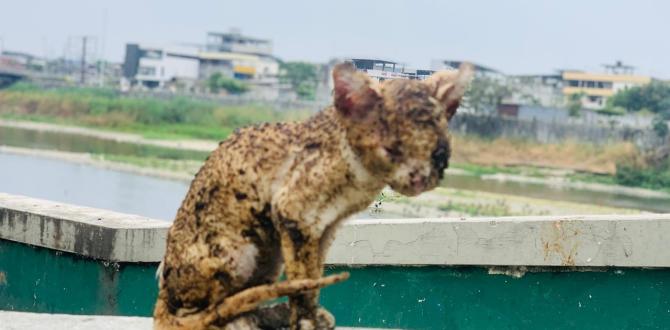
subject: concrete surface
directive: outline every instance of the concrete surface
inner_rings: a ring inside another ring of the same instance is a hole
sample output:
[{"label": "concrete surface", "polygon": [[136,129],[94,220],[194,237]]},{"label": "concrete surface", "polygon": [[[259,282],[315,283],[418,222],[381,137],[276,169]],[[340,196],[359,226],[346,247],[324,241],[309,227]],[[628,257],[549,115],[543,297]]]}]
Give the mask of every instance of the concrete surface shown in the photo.
[{"label": "concrete surface", "polygon": [[631,267],[670,267],[670,214],[647,214],[642,215],[562,216],[443,219],[417,219],[351,220],[339,231],[327,259],[328,264],[369,265],[444,265],[529,266],[575,266],[598,267],[608,266]]},{"label": "concrete surface", "polygon": [[[35,329],[62,330],[115,330],[119,329],[128,330],[147,330],[152,329],[152,319],[147,317],[133,317],[111,316],[87,315],[52,314],[0,311],[0,330],[31,330]],[[343,330],[364,329],[362,328],[346,328],[338,327],[338,329]]]},{"label": "concrete surface", "polygon": [[129,330],[152,329],[152,319],[147,317],[98,316],[58,314],[47,314],[20,312],[0,311],[0,330],[26,330],[30,329],[59,330],[108,330],[114,330],[118,329]]},{"label": "concrete surface", "polygon": [[[503,266],[670,267],[670,214],[648,214],[642,215],[565,216],[484,218],[450,218],[374,220],[370,219],[351,220],[341,228],[327,258],[327,264],[362,265],[466,265]],[[163,255],[166,233],[170,223],[148,218],[0,193],[0,238],[117,262],[159,262]]]},{"label": "concrete surface", "polygon": [[170,223],[144,217],[85,207],[71,205],[26,197],[0,193],[0,238],[74,253],[89,257],[111,261],[142,262],[155,262],[163,257],[166,235]]}]

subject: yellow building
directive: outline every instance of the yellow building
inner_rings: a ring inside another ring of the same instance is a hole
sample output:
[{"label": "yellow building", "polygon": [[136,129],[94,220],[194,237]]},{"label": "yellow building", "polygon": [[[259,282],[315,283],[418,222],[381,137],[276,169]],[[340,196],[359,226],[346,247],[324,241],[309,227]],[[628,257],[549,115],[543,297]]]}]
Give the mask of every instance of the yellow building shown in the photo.
[{"label": "yellow building", "polygon": [[649,77],[630,74],[593,73],[570,71],[565,71],[562,75],[563,83],[564,81],[563,94],[566,98],[574,94],[583,93],[582,104],[585,108],[594,109],[602,109],[606,104],[606,99],[615,94],[620,90],[636,86],[640,86],[650,83],[652,79]]}]

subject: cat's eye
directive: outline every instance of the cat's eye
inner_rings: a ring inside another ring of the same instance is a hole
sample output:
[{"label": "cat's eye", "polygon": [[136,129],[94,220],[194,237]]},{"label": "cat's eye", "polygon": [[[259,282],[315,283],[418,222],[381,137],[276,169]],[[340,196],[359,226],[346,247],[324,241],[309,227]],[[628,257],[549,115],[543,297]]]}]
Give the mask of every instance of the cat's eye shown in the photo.
[{"label": "cat's eye", "polygon": [[426,109],[414,109],[411,111],[412,115],[412,120],[417,123],[419,124],[426,125],[431,125],[434,123],[435,117],[432,111],[430,111]]}]

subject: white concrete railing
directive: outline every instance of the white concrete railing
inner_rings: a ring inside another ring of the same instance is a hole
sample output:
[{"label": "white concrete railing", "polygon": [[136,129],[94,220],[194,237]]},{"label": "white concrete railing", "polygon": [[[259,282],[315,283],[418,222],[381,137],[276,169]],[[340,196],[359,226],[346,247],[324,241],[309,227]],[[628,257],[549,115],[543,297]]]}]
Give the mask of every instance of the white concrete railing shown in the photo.
[{"label": "white concrete railing", "polygon": [[[365,265],[458,265],[503,266],[670,267],[670,214],[637,215],[514,217],[492,218],[460,218],[372,220],[353,220],[346,223],[337,234],[327,259],[328,264]],[[0,193],[0,238],[115,262],[158,262],[162,259],[169,222],[96,209],[69,205],[25,197]]]}]

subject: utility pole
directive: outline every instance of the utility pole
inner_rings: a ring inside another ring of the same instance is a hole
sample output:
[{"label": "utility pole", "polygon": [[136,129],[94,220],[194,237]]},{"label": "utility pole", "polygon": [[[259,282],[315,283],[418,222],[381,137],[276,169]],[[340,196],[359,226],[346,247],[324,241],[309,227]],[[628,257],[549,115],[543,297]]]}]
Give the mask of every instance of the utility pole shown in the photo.
[{"label": "utility pole", "polygon": [[83,85],[85,84],[86,76],[86,54],[88,37],[83,35],[82,40],[82,45],[81,66],[81,71],[80,84]]},{"label": "utility pole", "polygon": [[102,38],[101,46],[102,50],[101,51],[101,61],[99,61],[100,65],[98,67],[99,83],[99,87],[103,87],[105,84],[106,68],[105,47],[106,39],[107,17],[107,9],[104,9],[102,15],[102,33],[101,40]]}]

